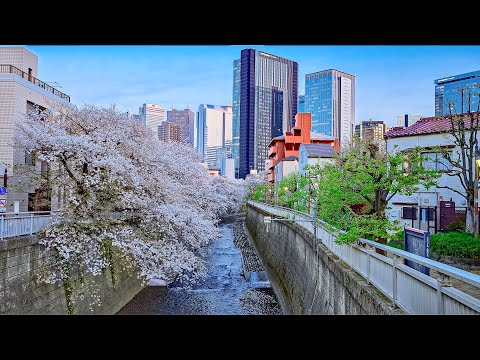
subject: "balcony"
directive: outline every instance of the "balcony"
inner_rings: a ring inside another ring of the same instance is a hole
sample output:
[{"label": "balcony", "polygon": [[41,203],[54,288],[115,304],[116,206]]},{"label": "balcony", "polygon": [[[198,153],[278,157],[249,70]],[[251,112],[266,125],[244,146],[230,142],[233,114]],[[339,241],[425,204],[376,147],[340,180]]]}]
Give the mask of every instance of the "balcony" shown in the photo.
[{"label": "balcony", "polygon": [[271,157],[277,153],[277,146],[271,146],[269,149],[268,153],[268,157]]},{"label": "balcony", "polygon": [[274,180],[274,173],[272,172],[273,173],[269,173],[267,177],[267,181],[270,182],[272,182],[273,184]]},{"label": "balcony", "polygon": [[293,135],[287,135],[285,139],[285,142],[288,143],[302,143],[303,141],[303,137],[300,135],[297,136]]},{"label": "balcony", "polygon": [[270,170],[270,168],[273,172],[273,169],[277,163],[277,160],[273,158],[269,160],[266,167],[266,170]]},{"label": "balcony", "polygon": [[25,72],[12,65],[0,64],[0,73],[10,73],[15,74],[38,86],[69,102],[70,102],[70,96],[66,95],[55,88]]}]

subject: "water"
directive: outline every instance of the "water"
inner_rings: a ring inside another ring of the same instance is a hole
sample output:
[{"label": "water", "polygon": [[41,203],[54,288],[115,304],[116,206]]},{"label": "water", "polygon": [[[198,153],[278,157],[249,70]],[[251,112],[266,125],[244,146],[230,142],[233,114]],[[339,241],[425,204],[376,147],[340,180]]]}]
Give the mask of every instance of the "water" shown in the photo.
[{"label": "water", "polygon": [[274,294],[264,273],[251,272],[248,282],[243,275],[243,269],[241,252],[235,246],[233,240],[232,223],[221,224],[222,236],[210,244],[208,249],[207,262],[208,271],[205,277],[190,290],[153,286],[147,286],[117,314],[186,315],[231,315],[254,314],[282,314]]}]

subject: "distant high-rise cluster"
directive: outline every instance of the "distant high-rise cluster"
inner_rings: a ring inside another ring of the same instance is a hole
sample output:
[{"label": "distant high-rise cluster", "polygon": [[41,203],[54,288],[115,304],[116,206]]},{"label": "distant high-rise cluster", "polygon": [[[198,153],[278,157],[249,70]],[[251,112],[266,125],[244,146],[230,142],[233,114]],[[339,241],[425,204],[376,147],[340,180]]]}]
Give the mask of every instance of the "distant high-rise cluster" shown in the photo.
[{"label": "distant high-rise cluster", "polygon": [[173,141],[180,142],[182,138],[181,134],[181,130],[182,130],[180,126],[174,123],[168,121],[164,121],[158,128],[158,136],[159,140],[164,141]]},{"label": "distant high-rise cluster", "polygon": [[194,112],[189,109],[180,110],[172,109],[171,111],[167,111],[167,122],[175,124],[180,127],[181,135],[181,141],[194,145],[194,128],[195,116]]},{"label": "distant high-rise cluster", "polygon": [[383,122],[385,121],[379,121],[370,120],[366,121],[362,121],[359,125],[355,125],[355,136],[363,140],[368,142],[379,141],[383,141],[384,135],[391,127]]},{"label": "distant high-rise cluster", "polygon": [[158,136],[158,128],[165,119],[165,115],[164,110],[160,105],[154,104],[145,103],[139,109],[139,116],[140,120]]},{"label": "distant high-rise cluster", "polygon": [[398,115],[397,118],[397,126],[400,127],[407,127],[413,125],[423,117],[423,115],[417,114],[406,114],[402,115]]}]

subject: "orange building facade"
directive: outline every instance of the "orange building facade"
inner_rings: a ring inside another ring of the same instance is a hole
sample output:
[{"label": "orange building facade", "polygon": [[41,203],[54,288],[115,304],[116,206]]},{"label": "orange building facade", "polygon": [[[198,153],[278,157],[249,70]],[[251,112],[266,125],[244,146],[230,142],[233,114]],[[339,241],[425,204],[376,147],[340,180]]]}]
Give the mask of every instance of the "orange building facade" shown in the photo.
[{"label": "orange building facade", "polygon": [[266,170],[268,174],[268,182],[274,182],[274,168],[277,163],[283,159],[290,156],[294,156],[298,158],[298,152],[301,144],[329,144],[338,154],[340,150],[338,138],[311,132],[311,113],[297,113],[295,120],[295,126],[289,131],[287,131],[281,136],[273,138],[269,144],[269,148],[268,155],[269,159],[266,166]]}]

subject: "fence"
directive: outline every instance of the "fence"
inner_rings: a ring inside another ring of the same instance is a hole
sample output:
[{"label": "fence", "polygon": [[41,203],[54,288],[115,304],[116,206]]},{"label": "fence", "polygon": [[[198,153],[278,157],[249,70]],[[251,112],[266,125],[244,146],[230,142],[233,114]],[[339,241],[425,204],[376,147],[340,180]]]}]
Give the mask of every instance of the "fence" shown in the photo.
[{"label": "fence", "polygon": [[44,226],[51,222],[53,215],[51,212],[45,211],[43,212],[28,212],[10,213],[0,214],[0,240],[9,237],[24,235],[30,235],[39,231]]},{"label": "fence", "polygon": [[[480,276],[451,266],[368,240],[359,238],[357,244],[341,245],[334,243],[337,236],[326,229],[331,227],[321,220],[317,220],[315,241],[320,240],[328,249],[356,271],[392,301],[394,305],[399,307],[408,314],[480,314],[480,300],[453,287],[450,278],[454,278],[480,289]],[[249,200],[250,205],[273,215],[301,220],[297,224],[313,234],[314,230],[313,222],[308,222],[312,218],[308,214],[276,206],[272,206]],[[411,260],[419,264],[426,266],[440,274],[439,278],[434,278],[421,273],[403,264],[404,259]],[[386,256],[376,253],[375,249],[385,250],[391,256]]]},{"label": "fence", "polygon": [[16,67],[12,65],[0,64],[0,73],[10,73],[15,74],[42,88],[67,101],[70,102],[70,97],[52,86],[38,79]]}]

